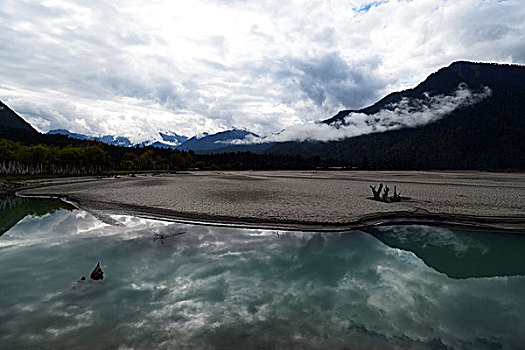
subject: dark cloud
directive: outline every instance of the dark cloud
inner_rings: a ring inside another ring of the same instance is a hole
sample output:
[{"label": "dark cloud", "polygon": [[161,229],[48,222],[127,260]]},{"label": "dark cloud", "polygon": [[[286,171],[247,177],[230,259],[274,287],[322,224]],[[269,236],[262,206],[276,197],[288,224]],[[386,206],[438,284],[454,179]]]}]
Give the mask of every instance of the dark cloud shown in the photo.
[{"label": "dark cloud", "polygon": [[335,106],[341,106],[354,109],[362,107],[371,102],[377,97],[378,92],[383,90],[386,84],[385,80],[380,78],[374,71],[380,63],[380,60],[376,58],[365,62],[358,62],[351,65],[341,58],[339,54],[334,52],[320,57],[315,57],[309,60],[295,60],[291,61],[291,68],[293,77],[298,83],[301,89],[316,105],[330,109]]}]

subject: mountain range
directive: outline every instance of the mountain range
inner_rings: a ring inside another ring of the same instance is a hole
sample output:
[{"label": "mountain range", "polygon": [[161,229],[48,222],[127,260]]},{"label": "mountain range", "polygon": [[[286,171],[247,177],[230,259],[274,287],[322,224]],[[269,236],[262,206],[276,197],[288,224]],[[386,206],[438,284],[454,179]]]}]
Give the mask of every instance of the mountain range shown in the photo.
[{"label": "mountain range", "polygon": [[[190,138],[171,132],[159,132],[160,139],[144,142],[141,146],[149,146],[193,150],[199,153],[249,151],[260,153],[286,154],[335,158],[365,167],[419,169],[525,169],[525,66],[467,62],[459,61],[434,73],[414,88],[390,94],[371,106],[358,110],[343,110],[319,124],[329,126],[329,132],[346,132],[345,136],[328,141],[318,141],[311,139],[300,141],[271,142],[271,137],[261,137],[249,131],[236,129]],[[66,130],[52,130],[48,136],[40,134],[2,102],[0,106],[0,137],[35,143],[52,143],[63,145],[72,140],[91,140],[95,137],[72,133]],[[105,135],[96,139],[109,144],[127,147],[132,146],[130,140],[124,137]]]},{"label": "mountain range", "polygon": [[59,134],[60,135],[64,135],[75,139],[84,140],[97,140],[104,143],[124,147],[128,147],[133,146],[131,142],[127,137],[108,135],[97,137],[89,136],[82,134],[69,132],[68,130],[62,129],[49,130],[48,134],[53,135]]},{"label": "mountain range", "polygon": [[124,147],[139,146],[143,147],[150,146],[154,147],[178,149],[187,151],[192,150],[198,153],[207,153],[227,147],[232,142],[245,140],[246,136],[251,136],[253,140],[260,137],[246,130],[234,129],[212,134],[205,133],[200,137],[195,136],[190,138],[171,132],[159,132],[160,140],[150,140],[142,142],[138,144],[132,144],[129,138],[120,136],[106,135],[97,137],[71,132],[65,129],[55,129],[50,131],[46,134],[53,135],[63,135],[74,139],[83,140],[96,140],[111,145]]}]

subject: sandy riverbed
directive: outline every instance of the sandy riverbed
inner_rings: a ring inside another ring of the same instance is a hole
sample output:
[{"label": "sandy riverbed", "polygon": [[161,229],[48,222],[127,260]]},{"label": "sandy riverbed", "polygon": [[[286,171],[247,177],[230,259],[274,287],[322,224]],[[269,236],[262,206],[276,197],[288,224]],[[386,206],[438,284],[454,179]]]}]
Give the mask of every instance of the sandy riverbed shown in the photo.
[{"label": "sandy riverbed", "polygon": [[[525,174],[517,173],[360,171],[346,172],[277,171],[231,172],[198,172],[183,174],[141,177],[126,177],[114,179],[94,179],[86,182],[48,181],[44,187],[23,190],[18,193],[25,195],[52,195],[67,198],[81,207],[99,214],[117,212],[162,217],[177,220],[274,228],[310,230],[338,230],[360,228],[372,225],[393,223],[449,224],[475,227],[496,228],[525,232]],[[411,198],[398,203],[383,203],[370,199],[372,195],[369,185],[388,184],[392,193],[395,185],[402,195]]]}]

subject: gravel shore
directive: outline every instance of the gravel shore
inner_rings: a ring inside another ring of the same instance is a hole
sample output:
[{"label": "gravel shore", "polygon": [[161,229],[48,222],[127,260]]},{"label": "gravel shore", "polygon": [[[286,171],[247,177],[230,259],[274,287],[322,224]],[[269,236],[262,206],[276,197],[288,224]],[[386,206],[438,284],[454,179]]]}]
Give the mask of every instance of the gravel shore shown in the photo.
[{"label": "gravel shore", "polygon": [[[186,221],[254,227],[324,231],[354,229],[383,224],[420,224],[449,225],[518,231],[525,232],[525,173],[372,171],[326,171],[322,172],[306,171],[233,171],[229,172],[197,172],[169,175],[107,178],[81,182],[77,180],[55,182],[48,181],[41,187],[18,191],[20,195],[55,196],[66,198],[80,207],[99,214],[116,212]],[[385,203],[372,200],[372,194],[369,185],[388,184],[392,193],[395,185],[405,200],[395,203]]]}]

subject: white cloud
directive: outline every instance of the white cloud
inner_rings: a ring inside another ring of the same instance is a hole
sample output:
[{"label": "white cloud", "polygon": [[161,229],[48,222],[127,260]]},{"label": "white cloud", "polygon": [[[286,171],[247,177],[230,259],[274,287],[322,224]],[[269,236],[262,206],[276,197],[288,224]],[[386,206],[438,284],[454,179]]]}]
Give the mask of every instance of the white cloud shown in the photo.
[{"label": "white cloud", "polygon": [[296,124],[278,133],[262,138],[257,138],[249,136],[244,140],[235,140],[235,144],[295,141],[301,141],[310,140],[327,142],[367,134],[420,126],[434,122],[446,116],[458,108],[476,103],[490,96],[492,92],[487,86],[480,92],[472,92],[466,85],[461,84],[453,95],[440,95],[432,96],[426,95],[424,99],[404,98],[399,102],[388,105],[375,114],[369,114],[353,112],[348,115],[343,122],[338,122],[333,124],[315,123]]},{"label": "white cloud", "polygon": [[133,137],[139,134],[150,135],[158,129],[167,129],[190,136],[199,132],[215,132],[235,126],[245,128],[260,134],[275,132],[294,124],[306,124],[329,117],[341,109],[360,109],[389,92],[412,86],[437,69],[459,59],[466,60],[525,63],[525,9],[520,0],[408,1],[317,1],[285,2],[273,0],[262,2],[228,1],[117,1],[106,4],[101,2],[59,1],[32,2],[5,0],[0,3],[0,71],[2,77],[0,98],[44,131],[54,128],[67,128],[72,131],[99,134],[107,133]]}]

